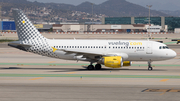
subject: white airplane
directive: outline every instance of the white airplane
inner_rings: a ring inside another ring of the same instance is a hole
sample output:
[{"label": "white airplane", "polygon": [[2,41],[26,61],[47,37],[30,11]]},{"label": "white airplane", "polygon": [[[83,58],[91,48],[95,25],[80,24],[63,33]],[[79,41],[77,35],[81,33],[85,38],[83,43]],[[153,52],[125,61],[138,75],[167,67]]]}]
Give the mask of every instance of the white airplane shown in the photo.
[{"label": "white airplane", "polygon": [[[116,68],[120,68],[124,66],[131,66],[132,61],[147,61],[148,63],[148,70],[152,70],[151,62],[154,61],[159,61],[166,60],[174,58],[178,54],[172,50],[168,48],[165,44],[157,42],[145,40],[146,41],[138,40],[75,40],[77,39],[71,40],[66,40],[68,39],[60,40],[51,40],[44,37],[43,37],[33,25],[30,21],[23,13],[23,11],[14,8],[13,13],[14,17],[18,35],[19,39],[19,41],[15,41],[8,44],[8,45],[19,49],[24,51],[33,53],[54,58],[63,59],[69,60],[84,61],[90,62],[90,65],[86,68],[89,70],[97,69],[97,70],[101,69],[101,65],[105,65],[107,67]],[[94,68],[93,63],[97,63]]]}]

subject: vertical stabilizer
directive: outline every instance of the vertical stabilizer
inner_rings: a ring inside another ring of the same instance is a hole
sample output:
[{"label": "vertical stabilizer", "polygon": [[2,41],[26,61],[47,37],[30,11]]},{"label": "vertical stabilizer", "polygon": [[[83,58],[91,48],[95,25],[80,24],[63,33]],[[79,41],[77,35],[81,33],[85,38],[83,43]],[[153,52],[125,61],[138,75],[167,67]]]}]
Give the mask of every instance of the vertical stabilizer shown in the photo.
[{"label": "vertical stabilizer", "polygon": [[[40,34],[39,32],[34,26],[31,22],[26,16],[23,12],[22,10],[14,9],[13,12],[13,14],[17,30],[17,33],[19,38],[18,45],[17,42],[15,43],[12,43],[17,45],[17,47],[21,47],[24,50],[28,52],[33,52],[31,53],[39,54],[45,56],[49,56],[51,57],[55,55],[53,52],[53,50],[49,44],[48,43],[49,40]],[[28,47],[24,47],[26,46],[28,45]]]},{"label": "vertical stabilizer", "polygon": [[46,38],[42,36],[39,32],[34,26],[31,22],[26,16],[23,12],[22,10],[14,9],[13,12],[13,14],[17,30],[18,36],[20,41],[31,40],[46,39]]}]

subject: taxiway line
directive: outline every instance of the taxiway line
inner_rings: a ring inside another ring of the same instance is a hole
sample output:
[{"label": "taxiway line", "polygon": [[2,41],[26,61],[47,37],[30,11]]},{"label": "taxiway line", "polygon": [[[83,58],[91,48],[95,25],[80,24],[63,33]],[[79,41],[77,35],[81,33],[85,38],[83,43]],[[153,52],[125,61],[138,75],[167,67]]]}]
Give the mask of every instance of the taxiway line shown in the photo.
[{"label": "taxiway line", "polygon": [[180,79],[180,76],[172,75],[102,75],[86,74],[0,74],[0,77],[81,77],[85,78],[83,77],[92,78],[157,78],[161,79],[159,78],[166,79]]},{"label": "taxiway line", "polygon": [[169,80],[170,79],[165,79],[161,80],[161,82],[165,82]]},{"label": "taxiway line", "polygon": [[29,80],[36,80],[44,78],[45,77],[40,77],[31,79]]}]

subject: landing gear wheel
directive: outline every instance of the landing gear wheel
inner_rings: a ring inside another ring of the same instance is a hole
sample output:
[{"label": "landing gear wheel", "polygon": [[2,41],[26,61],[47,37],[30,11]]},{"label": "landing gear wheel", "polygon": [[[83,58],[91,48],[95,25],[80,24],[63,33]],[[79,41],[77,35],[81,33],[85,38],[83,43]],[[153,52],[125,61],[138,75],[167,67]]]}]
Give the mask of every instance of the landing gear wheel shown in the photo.
[{"label": "landing gear wheel", "polygon": [[94,70],[94,66],[92,65],[90,65],[86,68],[89,70]]},{"label": "landing gear wheel", "polygon": [[96,64],[95,67],[96,70],[100,70],[101,69],[101,65],[100,64]]},{"label": "landing gear wheel", "polygon": [[151,61],[148,61],[148,70],[150,71],[154,70],[153,69],[151,65]]},{"label": "landing gear wheel", "polygon": [[150,70],[150,71],[154,69],[151,67],[149,67],[148,70]]}]

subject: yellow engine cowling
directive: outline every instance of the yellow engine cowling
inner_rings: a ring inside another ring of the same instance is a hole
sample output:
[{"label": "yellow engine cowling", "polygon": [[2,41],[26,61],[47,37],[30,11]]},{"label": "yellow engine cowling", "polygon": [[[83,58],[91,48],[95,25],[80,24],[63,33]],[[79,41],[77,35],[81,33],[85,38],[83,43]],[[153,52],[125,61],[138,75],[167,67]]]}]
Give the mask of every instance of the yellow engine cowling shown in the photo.
[{"label": "yellow engine cowling", "polygon": [[123,64],[122,57],[120,56],[112,56],[108,57],[103,57],[103,61],[102,61],[105,66],[108,67],[115,68],[119,68],[123,66]]},{"label": "yellow engine cowling", "polygon": [[131,66],[132,64],[132,62],[130,61],[124,61],[123,64],[123,66]]}]

